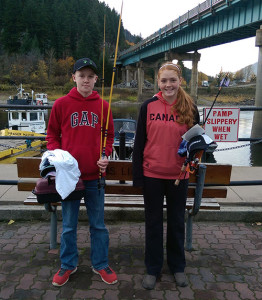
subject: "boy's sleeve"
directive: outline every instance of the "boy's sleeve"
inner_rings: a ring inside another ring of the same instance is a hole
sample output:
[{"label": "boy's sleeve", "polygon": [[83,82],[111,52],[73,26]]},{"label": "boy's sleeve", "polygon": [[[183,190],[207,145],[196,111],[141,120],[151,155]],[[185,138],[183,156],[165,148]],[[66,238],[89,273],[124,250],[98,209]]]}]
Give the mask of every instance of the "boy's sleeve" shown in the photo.
[{"label": "boy's sleeve", "polygon": [[56,102],[55,102],[52,108],[49,119],[47,133],[47,138],[46,136],[47,144],[47,149],[50,150],[61,149],[61,131],[60,116],[59,116],[57,107]]}]

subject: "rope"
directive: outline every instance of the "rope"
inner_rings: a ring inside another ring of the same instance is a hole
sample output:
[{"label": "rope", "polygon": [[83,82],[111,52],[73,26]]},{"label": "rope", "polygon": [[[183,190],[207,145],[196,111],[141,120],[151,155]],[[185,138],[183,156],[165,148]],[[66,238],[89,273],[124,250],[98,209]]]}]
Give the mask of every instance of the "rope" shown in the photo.
[{"label": "rope", "polygon": [[260,140],[259,140],[255,142],[247,144],[236,146],[227,148],[219,149],[215,149],[214,152],[217,152],[224,151],[237,149],[249,146],[260,143],[261,141],[262,143],[262,139]]}]

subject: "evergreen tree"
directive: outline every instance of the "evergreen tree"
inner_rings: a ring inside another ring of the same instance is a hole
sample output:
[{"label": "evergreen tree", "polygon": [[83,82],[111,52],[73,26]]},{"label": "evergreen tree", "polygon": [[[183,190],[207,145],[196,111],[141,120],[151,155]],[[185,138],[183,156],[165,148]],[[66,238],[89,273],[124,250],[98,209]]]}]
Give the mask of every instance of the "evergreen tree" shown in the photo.
[{"label": "evergreen tree", "polygon": [[[119,15],[114,9],[110,9],[105,3],[97,0],[14,0],[0,0],[0,59],[5,62],[1,66],[0,72],[3,77],[7,74],[17,80],[30,81],[30,75],[36,73],[39,68],[38,61],[44,59],[47,67],[48,79],[56,78],[57,82],[64,83],[68,76],[63,74],[57,75],[55,65],[59,59],[65,60],[69,57],[73,57],[74,61],[79,58],[88,56],[96,62],[102,75],[102,64],[104,21],[104,16],[106,16],[106,65],[105,63],[106,82],[111,82],[112,66],[112,58],[115,52],[119,20]],[[119,52],[127,47],[125,40],[125,33],[122,23],[119,40]],[[20,64],[22,68],[18,70],[15,66]],[[128,39],[135,38],[129,33]],[[10,74],[10,66],[13,65],[12,71]],[[28,74],[27,79],[23,75]]]},{"label": "evergreen tree", "polygon": [[4,11],[0,13],[2,13],[2,21],[1,40],[4,49],[8,54],[17,53],[19,52],[21,44],[21,40],[23,27],[23,19],[21,14],[22,10],[22,1],[18,0],[17,1],[13,1],[9,0],[11,1],[6,1]]}]

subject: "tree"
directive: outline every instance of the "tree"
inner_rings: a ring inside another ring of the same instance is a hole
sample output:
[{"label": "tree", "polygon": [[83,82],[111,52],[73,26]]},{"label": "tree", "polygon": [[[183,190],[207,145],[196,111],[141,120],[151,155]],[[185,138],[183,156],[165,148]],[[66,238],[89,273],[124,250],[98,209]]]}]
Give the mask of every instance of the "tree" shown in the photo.
[{"label": "tree", "polygon": [[235,79],[238,83],[239,82],[244,80],[244,73],[242,69],[238,71],[237,71],[234,76],[234,81]]},{"label": "tree", "polygon": [[251,74],[250,78],[250,82],[254,83],[255,81],[256,83],[256,78],[257,78],[255,74],[253,74],[255,73]]},{"label": "tree", "polygon": [[[39,67],[39,61],[44,59],[47,69],[48,79],[54,78],[58,84],[64,84],[71,76],[72,68],[69,72],[69,67],[66,67],[66,71],[61,70],[61,59],[72,65],[72,61],[68,62],[67,58],[71,58],[75,60],[81,57],[89,56],[97,63],[102,75],[102,64],[101,58],[103,45],[104,17],[106,14],[106,50],[105,79],[107,83],[111,83],[112,67],[112,62],[110,59],[115,52],[119,20],[119,15],[114,9],[110,9],[105,3],[97,0],[20,0],[13,1],[8,0],[0,0],[0,59],[4,58],[4,63],[1,64],[0,69],[1,76],[9,76],[23,82],[30,82],[30,75],[34,74],[34,78],[38,77]],[[122,23],[119,38],[119,52],[128,47],[125,39],[125,33]],[[128,34],[131,40],[137,39],[139,37]],[[10,65],[17,66],[10,69]],[[20,75],[17,73],[21,71]]]},{"label": "tree", "polygon": [[208,76],[205,74],[201,72],[198,72],[198,86],[201,86],[202,85],[202,81],[208,81]]},{"label": "tree", "polygon": [[15,82],[16,85],[20,85],[18,84],[23,83],[27,82],[28,73],[25,72],[23,65],[17,64],[13,64],[15,65],[11,65],[10,74],[10,80],[14,82]]},{"label": "tree", "polygon": [[44,61],[42,60],[41,59],[38,63],[38,65],[36,71],[31,74],[31,79],[32,83],[34,83],[41,86],[46,86],[44,85],[48,82],[48,78],[47,67]]},{"label": "tree", "polygon": [[46,54],[45,61],[47,65],[47,70],[48,78],[51,79],[51,77],[54,73],[54,66],[56,62],[55,57],[55,50],[52,48],[50,48],[50,49],[46,51]]},{"label": "tree", "polygon": [[3,47],[4,49],[8,54],[17,53],[19,52],[21,44],[21,40],[23,28],[23,20],[21,16],[18,12],[22,11],[22,2],[18,0],[19,1],[7,1],[6,4],[4,11],[0,13],[3,14],[2,19],[1,41],[3,43]]}]

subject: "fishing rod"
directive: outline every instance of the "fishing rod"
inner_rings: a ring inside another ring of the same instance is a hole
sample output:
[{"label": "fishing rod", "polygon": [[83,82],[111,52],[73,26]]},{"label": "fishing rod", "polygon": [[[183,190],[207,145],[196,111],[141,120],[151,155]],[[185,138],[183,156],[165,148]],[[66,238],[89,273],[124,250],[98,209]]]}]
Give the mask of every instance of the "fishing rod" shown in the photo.
[{"label": "fishing rod", "polygon": [[230,81],[230,79],[228,77],[229,73],[226,73],[225,77],[224,77],[220,83],[220,86],[214,100],[206,117],[204,121],[203,122],[203,128],[210,114],[217,99],[217,98],[219,95],[221,91],[223,86],[228,86],[228,85]]},{"label": "fishing rod", "polygon": [[104,78],[105,60],[105,31],[106,19],[106,15],[104,15],[104,32],[103,49],[103,62],[102,77],[101,82],[102,80],[102,96],[101,113],[101,131],[100,148],[100,159],[102,155],[103,135],[103,108],[104,90]]},{"label": "fishing rod", "polygon": [[116,70],[116,64],[118,49],[119,39],[121,26],[121,22],[123,5],[123,1],[122,1],[120,17],[119,16],[119,21],[117,37],[115,52],[113,70],[111,84],[110,94],[109,99],[109,103],[107,117],[105,132],[104,141],[102,152],[102,157],[106,156],[105,155],[105,152],[107,137],[109,121],[110,114],[111,110],[111,106],[113,89],[114,81]]},{"label": "fishing rod", "polygon": [[[105,37],[106,19],[106,15],[104,15],[104,32],[103,49],[103,60],[102,77],[101,81],[102,83],[102,93],[101,110],[101,126],[100,141],[100,158],[102,157],[103,135],[103,124],[104,120],[103,116],[104,112],[103,102],[104,96],[104,82],[105,76],[104,72],[105,68]],[[102,172],[100,167],[99,172],[99,182],[98,184],[100,188],[101,186],[101,184]]]}]

